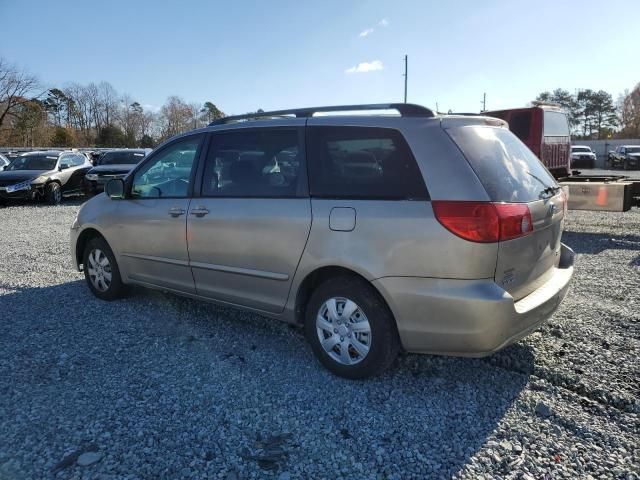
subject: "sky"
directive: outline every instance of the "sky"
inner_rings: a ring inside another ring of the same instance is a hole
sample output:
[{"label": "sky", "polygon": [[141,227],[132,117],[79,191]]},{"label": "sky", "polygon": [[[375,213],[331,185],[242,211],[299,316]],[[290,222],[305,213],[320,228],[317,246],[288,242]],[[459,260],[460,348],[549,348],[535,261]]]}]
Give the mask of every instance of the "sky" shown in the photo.
[{"label": "sky", "polygon": [[640,82],[640,1],[482,0],[474,1],[378,0],[232,1],[62,0],[56,1],[0,0],[0,56],[36,75],[46,87],[104,81],[151,109],[158,109],[170,95],[177,95],[189,102],[211,101],[227,114],[322,105],[398,102],[403,100],[405,54],[409,56],[408,101],[443,110],[479,112],[485,91],[488,110],[524,106],[542,91],[562,87],[572,92],[584,88],[607,90],[615,97]]}]

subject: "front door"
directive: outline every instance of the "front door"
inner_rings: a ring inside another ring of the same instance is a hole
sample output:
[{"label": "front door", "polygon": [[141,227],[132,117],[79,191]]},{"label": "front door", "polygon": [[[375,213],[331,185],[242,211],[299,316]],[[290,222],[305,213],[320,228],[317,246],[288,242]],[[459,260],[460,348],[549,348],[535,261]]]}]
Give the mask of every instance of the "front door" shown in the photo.
[{"label": "front door", "polygon": [[303,146],[304,119],[279,121],[279,128],[249,128],[211,134],[210,145],[203,171],[200,195],[192,200],[187,221],[187,237],[192,270],[198,294],[220,301],[274,313],[283,311],[296,269],[308,238],[311,222],[311,207],[307,193]]},{"label": "front door", "polygon": [[63,194],[80,192],[83,187],[83,180],[85,175],[92,167],[92,166],[86,157],[81,153],[74,153],[61,156],[59,164],[65,166],[65,169],[60,173],[60,177],[65,179],[62,189]]},{"label": "front door", "polygon": [[126,199],[120,201],[118,208],[119,232],[116,239],[121,259],[121,270],[126,279],[189,293],[196,293],[189,265],[186,237],[186,220],[193,183],[193,172],[203,135],[192,135],[177,139],[149,157],[133,176]]}]

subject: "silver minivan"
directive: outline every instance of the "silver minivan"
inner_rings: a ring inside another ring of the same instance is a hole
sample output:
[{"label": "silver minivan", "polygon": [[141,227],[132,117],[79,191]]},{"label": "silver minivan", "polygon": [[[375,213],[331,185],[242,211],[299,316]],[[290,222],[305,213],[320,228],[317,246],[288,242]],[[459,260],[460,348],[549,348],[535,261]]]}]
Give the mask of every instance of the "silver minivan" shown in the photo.
[{"label": "silver minivan", "polygon": [[[303,326],[314,353],[325,367],[341,377],[364,378],[389,367],[399,351],[467,356],[485,356],[523,337],[552,315],[566,294],[573,272],[573,252],[560,242],[568,198],[534,154],[508,130],[505,121],[481,116],[441,116],[411,103],[299,109],[229,117],[164,142],[125,178],[109,181],[105,193],[85,202],[71,228],[71,253],[76,268],[83,269],[89,289],[101,300],[122,298],[128,285],[134,284],[237,307]],[[399,115],[379,114],[386,109],[398,111]]]}]

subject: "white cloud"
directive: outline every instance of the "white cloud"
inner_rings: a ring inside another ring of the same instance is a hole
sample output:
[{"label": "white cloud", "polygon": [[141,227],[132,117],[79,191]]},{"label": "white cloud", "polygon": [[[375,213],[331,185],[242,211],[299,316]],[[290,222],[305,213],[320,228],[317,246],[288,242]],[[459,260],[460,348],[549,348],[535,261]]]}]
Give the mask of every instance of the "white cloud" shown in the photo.
[{"label": "white cloud", "polygon": [[363,62],[344,71],[348,74],[357,73],[365,73],[384,69],[382,61],[378,60],[374,60],[370,62]]},{"label": "white cloud", "polygon": [[365,37],[369,35],[374,32],[374,29],[372,28],[368,28],[359,33],[359,37]]},{"label": "white cloud", "polygon": [[382,27],[387,27],[389,25],[389,21],[385,18],[384,18],[377,24]]}]

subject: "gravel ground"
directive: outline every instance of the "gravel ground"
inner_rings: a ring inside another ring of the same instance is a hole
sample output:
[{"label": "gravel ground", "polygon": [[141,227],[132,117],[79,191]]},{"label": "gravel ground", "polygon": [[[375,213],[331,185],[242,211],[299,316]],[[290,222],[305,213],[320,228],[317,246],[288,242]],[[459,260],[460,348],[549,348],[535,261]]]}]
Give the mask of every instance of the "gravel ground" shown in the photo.
[{"label": "gravel ground", "polygon": [[92,297],[79,274],[70,269],[67,232],[79,205],[70,203],[56,208],[28,205],[0,209],[0,479],[287,478],[403,479],[408,478],[640,478],[639,331],[640,327],[640,210],[624,213],[571,212],[564,239],[578,254],[575,280],[567,298],[552,320],[526,339],[487,359],[461,359],[413,355],[402,356],[387,374],[369,381],[354,382],[336,378],[319,366],[299,331],[259,316],[138,289],[127,299],[106,304]]}]

